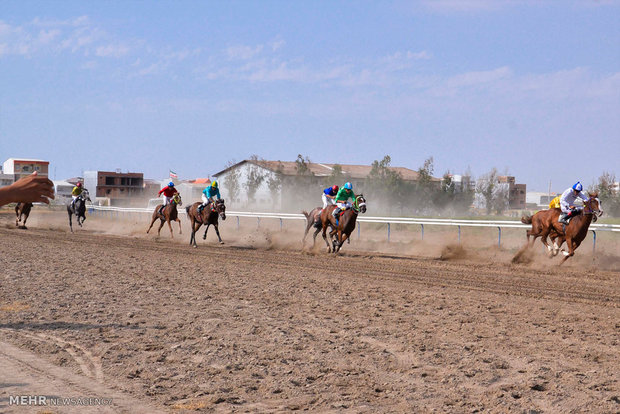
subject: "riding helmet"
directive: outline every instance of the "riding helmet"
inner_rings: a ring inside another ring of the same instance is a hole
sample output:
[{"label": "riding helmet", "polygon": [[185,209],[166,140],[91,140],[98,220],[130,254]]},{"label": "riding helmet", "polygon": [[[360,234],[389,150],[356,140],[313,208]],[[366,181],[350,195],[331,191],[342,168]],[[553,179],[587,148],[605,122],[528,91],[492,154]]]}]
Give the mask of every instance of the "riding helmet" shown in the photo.
[{"label": "riding helmet", "polygon": [[173,182],[169,182],[168,185],[170,187],[174,187],[174,183]]},{"label": "riding helmet", "polygon": [[211,184],[211,185],[213,188],[217,188],[218,186],[218,185],[217,181],[213,181]]},{"label": "riding helmet", "polygon": [[82,183],[81,182],[77,182],[76,185],[77,187],[81,187],[82,185]]},{"label": "riding helmet", "polygon": [[334,185],[332,188],[333,191],[336,192],[340,189],[339,188],[337,185]]},{"label": "riding helmet", "polygon": [[578,182],[572,186],[573,190],[579,191],[579,192],[583,190],[583,187],[581,183],[579,182]]},{"label": "riding helmet", "polygon": [[345,189],[352,190],[352,184],[350,182],[346,182],[344,186]]}]

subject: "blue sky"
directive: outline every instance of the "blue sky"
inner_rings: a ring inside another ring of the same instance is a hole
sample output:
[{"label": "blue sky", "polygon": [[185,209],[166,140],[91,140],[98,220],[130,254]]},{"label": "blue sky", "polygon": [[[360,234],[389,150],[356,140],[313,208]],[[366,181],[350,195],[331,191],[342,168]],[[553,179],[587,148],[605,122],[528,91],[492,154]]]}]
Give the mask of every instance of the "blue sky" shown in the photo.
[{"label": "blue sky", "polygon": [[453,0],[417,1],[282,1],[121,1],[3,1],[0,10],[0,158],[23,157],[50,159],[52,179],[68,178],[89,169],[141,171],[149,178],[165,178],[171,168],[182,178],[204,177],[222,169],[228,161],[245,159],[254,154],[267,159],[293,161],[299,152],[314,161],[366,165],[389,154],[393,165],[418,169],[429,156],[435,157],[435,174],[472,172],[476,178],[494,168],[515,176],[531,190],[546,190],[550,180],[554,191],[561,191],[577,180],[590,184],[605,170],[620,174],[620,6],[618,1]]}]

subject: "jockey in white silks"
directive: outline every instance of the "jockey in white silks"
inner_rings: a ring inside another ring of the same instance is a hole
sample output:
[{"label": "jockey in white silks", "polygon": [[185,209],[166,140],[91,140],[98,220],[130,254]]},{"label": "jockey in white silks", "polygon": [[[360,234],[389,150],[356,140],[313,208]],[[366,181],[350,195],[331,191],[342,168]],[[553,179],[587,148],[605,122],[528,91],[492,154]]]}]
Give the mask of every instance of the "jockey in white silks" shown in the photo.
[{"label": "jockey in white silks", "polygon": [[581,208],[574,206],[575,202],[578,198],[582,199],[584,203],[590,198],[583,190],[583,186],[579,181],[576,184],[564,191],[560,198],[560,206],[562,213],[559,218],[559,222],[566,224],[568,224],[569,219],[577,215],[581,212]]}]

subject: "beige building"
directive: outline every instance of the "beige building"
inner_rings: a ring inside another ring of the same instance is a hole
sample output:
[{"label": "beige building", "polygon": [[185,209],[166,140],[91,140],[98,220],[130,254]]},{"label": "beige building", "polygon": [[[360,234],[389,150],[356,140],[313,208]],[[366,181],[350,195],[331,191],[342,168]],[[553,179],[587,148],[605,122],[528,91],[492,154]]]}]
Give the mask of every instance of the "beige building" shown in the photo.
[{"label": "beige building", "polygon": [[35,159],[19,158],[8,158],[3,164],[3,173],[6,175],[13,175],[14,181],[31,174],[36,170],[39,175],[48,176],[49,168],[49,161]]}]

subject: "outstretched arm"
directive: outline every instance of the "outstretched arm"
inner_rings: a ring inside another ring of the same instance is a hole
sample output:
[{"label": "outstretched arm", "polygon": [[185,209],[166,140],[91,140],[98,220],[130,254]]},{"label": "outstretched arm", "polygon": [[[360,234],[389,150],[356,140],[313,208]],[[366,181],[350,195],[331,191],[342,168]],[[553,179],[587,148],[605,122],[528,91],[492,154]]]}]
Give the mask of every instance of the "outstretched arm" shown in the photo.
[{"label": "outstretched arm", "polygon": [[54,199],[54,190],[53,183],[47,177],[39,176],[36,171],[34,173],[15,182],[12,185],[0,188],[0,206],[13,202],[43,202],[49,204],[49,198]]}]

